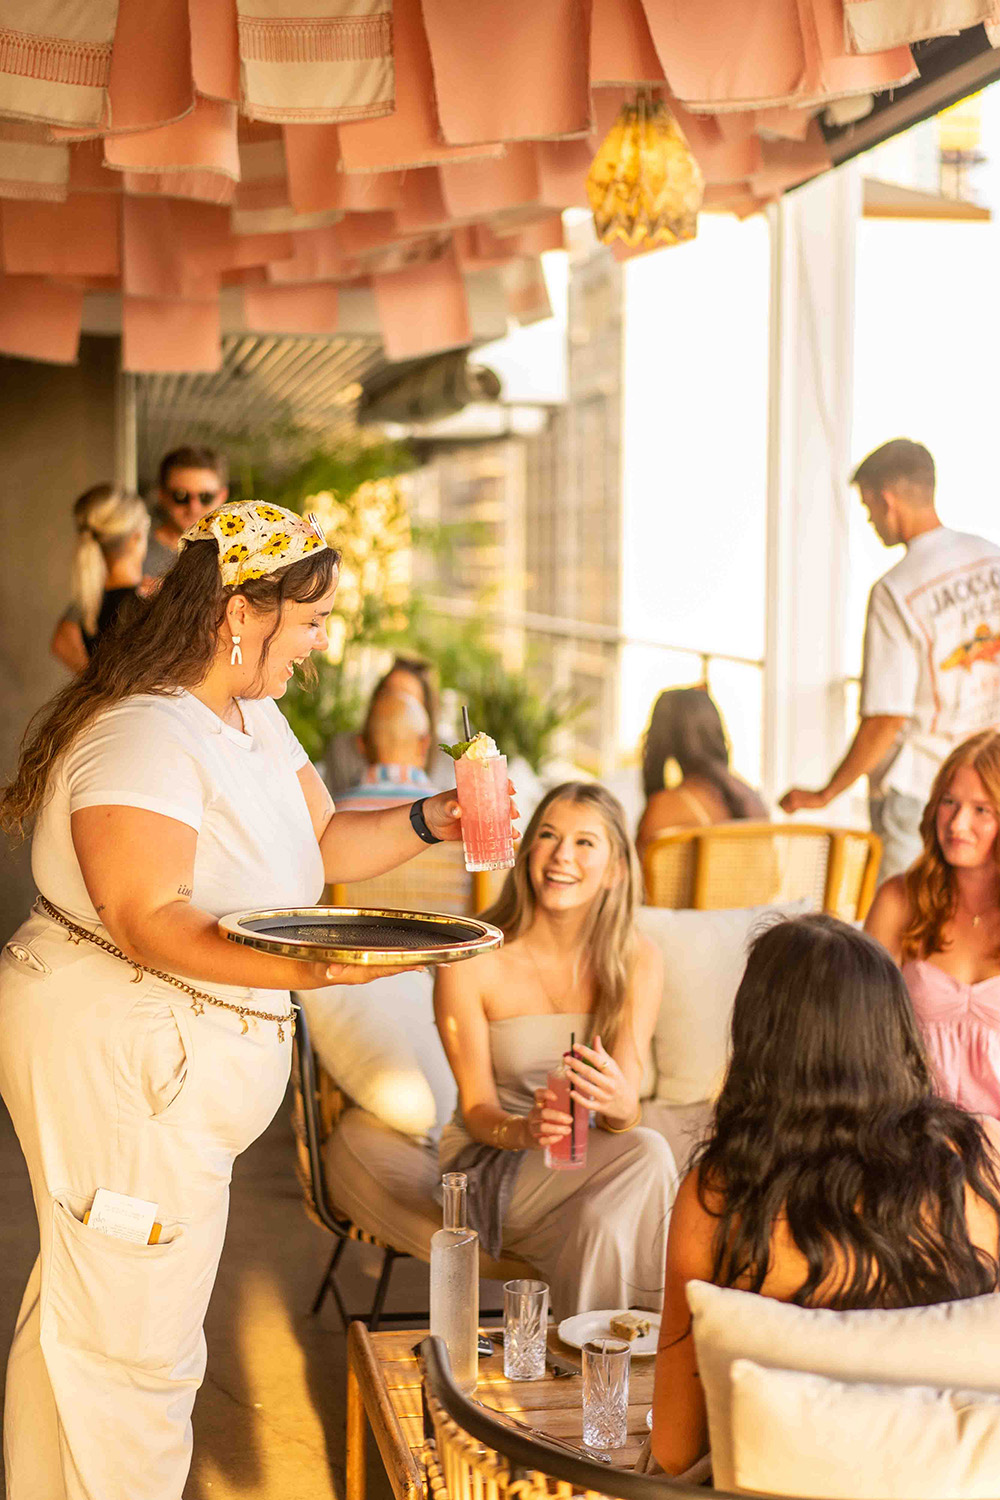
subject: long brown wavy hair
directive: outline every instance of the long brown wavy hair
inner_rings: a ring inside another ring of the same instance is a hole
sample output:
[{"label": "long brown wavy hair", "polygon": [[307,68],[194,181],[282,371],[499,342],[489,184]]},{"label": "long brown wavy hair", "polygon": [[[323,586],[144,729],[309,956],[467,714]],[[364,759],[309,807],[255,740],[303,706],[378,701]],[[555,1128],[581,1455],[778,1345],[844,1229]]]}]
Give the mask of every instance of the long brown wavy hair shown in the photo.
[{"label": "long brown wavy hair", "polygon": [[274,624],[263,643],[256,686],[260,687],[270,645],[280,626],[283,605],[287,602],[315,602],[330,590],[341,555],[331,548],[318,550],[284,568],[232,588],[222,586],[216,542],[207,540],[189,543],[150,598],[127,601],[112,631],[103,638],[86,671],[37,713],[26,730],[17,771],[0,793],[0,825],[10,834],[23,837],[41,807],[52,770],[62,754],[96,715],[136,693],[168,694],[178,688],[192,688],[204,679],[218,651],[220,632],[229,599],[239,593],[259,615],[274,613]]},{"label": "long brown wavy hair", "polygon": [[717,1220],[711,1281],[760,1293],[772,1264],[774,1231],[779,1219],[806,1263],[803,1280],[790,1300],[800,1305],[854,1308],[917,1306],[994,1292],[1000,1283],[998,1260],[972,1242],[967,1223],[966,1187],[987,1205],[1000,1225],[1000,1161],[979,1119],[938,1096],[904,981],[880,943],[828,915],[809,915],[771,925],[754,940],[733,1008],[730,1062],[707,1139],[694,1159],[701,1203]]},{"label": "long brown wavy hair", "polygon": [[611,860],[621,862],[622,878],[594,899],[582,947],[590,961],[594,983],[593,1032],[601,1037],[606,1050],[612,1050],[622,1020],[636,948],[635,911],[641,899],[641,876],[636,854],[628,835],[625,813],[617,799],[598,783],[566,782],[547,793],[530,819],[517,853],[516,860],[495,903],[481,917],[501,929],[510,941],[526,933],[535,919],[536,898],[528,870],[528,856],[548,809],[558,800],[593,808],[602,820],[611,846]]},{"label": "long brown wavy hair", "polygon": [[[944,857],[937,835],[936,821],[939,807],[956,771],[967,765],[978,774],[995,811],[1000,817],[1000,733],[987,729],[964,741],[944,761],[935,779],[919,826],[924,850],[904,876],[909,918],[901,939],[902,960],[923,958],[948,946],[943,937],[944,926],[954,917],[957,897],[954,870]],[[993,846],[993,858],[1000,870],[1000,840],[999,836]]]},{"label": "long brown wavy hair", "polygon": [[642,749],[642,784],[646,798],[663,789],[665,766],[669,760],[675,761],[683,777],[702,777],[718,790],[732,819],[767,818],[767,808],[759,794],[736,776],[729,767],[730,749],[725,728],[719,710],[705,687],[687,687],[661,691],[654,704]]}]

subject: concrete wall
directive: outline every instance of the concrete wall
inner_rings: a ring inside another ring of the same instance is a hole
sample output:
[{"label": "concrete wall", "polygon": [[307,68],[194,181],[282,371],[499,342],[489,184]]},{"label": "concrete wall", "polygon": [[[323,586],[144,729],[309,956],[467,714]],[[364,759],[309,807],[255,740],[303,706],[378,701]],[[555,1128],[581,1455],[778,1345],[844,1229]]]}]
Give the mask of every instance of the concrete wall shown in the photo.
[{"label": "concrete wall", "polygon": [[[15,765],[20,741],[30,716],[67,680],[67,673],[49,654],[48,642],[68,595],[73,536],[69,512],[77,495],[93,484],[114,478],[117,340],[85,336],[77,366],[64,367],[0,357],[0,719],[0,773],[5,781]],[[12,848],[0,834],[0,942],[6,939],[27,913],[34,891],[30,875],[28,845]]]}]

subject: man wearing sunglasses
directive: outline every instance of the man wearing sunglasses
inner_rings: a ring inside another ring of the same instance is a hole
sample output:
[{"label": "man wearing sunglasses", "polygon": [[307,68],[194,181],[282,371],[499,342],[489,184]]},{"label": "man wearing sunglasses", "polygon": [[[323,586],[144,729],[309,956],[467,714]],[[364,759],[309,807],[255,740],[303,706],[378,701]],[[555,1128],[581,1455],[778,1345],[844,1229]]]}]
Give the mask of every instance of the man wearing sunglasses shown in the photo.
[{"label": "man wearing sunglasses", "polygon": [[158,504],[144,570],[148,578],[155,579],[163,576],[175,559],[181,535],[204,515],[223,503],[228,497],[228,467],[222,455],[207,447],[184,446],[167,453],[161,462],[159,472]]}]

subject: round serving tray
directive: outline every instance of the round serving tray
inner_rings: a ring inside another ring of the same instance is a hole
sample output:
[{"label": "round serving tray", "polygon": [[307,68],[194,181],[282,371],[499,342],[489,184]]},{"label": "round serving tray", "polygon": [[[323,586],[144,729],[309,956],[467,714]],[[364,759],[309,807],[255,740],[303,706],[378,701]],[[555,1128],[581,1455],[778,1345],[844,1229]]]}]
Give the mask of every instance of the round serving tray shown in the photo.
[{"label": "round serving tray", "polygon": [[383,967],[450,963],[473,957],[503,944],[502,931],[480,920],[441,913],[316,906],[239,912],[221,918],[219,925],[229,940],[269,953],[314,962],[325,961]]}]

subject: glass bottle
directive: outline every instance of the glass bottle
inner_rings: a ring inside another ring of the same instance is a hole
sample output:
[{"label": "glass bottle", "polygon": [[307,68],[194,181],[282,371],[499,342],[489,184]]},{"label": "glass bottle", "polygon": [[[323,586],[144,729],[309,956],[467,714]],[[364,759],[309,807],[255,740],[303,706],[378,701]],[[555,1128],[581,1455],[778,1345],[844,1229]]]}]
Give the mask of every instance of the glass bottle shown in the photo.
[{"label": "glass bottle", "polygon": [[478,1234],[467,1225],[467,1178],[465,1173],[450,1173],[443,1176],[443,1227],[432,1236],[430,1248],[430,1333],[442,1337],[447,1345],[453,1378],[460,1389],[467,1394],[475,1389],[478,1373],[479,1280]]}]

